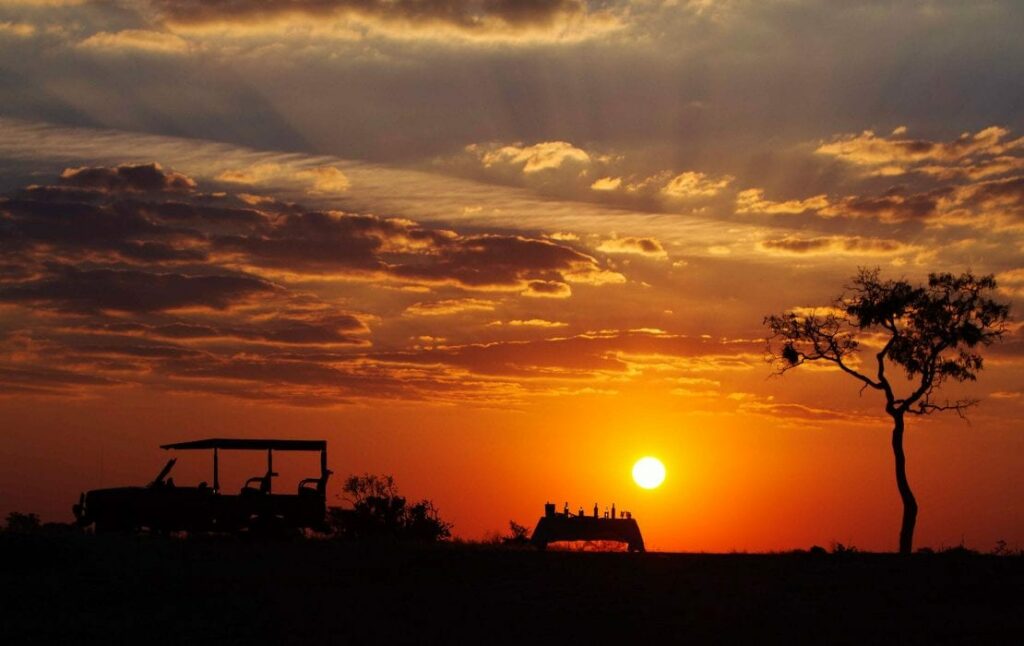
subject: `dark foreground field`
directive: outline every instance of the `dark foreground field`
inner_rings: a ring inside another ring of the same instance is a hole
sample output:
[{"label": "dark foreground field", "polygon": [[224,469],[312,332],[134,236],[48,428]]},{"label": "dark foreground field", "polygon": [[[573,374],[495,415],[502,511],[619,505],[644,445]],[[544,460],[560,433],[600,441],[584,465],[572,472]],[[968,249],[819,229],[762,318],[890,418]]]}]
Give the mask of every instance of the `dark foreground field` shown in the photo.
[{"label": "dark foreground field", "polygon": [[234,540],[173,540],[150,537],[36,536],[0,535],[1,643],[223,644],[260,642],[284,644],[363,643],[607,643],[638,644],[699,643],[947,644],[1024,643],[1024,558],[954,554],[920,555],[905,559],[890,555],[731,555],[538,552],[454,545],[430,548],[362,546],[324,541],[251,543]]}]

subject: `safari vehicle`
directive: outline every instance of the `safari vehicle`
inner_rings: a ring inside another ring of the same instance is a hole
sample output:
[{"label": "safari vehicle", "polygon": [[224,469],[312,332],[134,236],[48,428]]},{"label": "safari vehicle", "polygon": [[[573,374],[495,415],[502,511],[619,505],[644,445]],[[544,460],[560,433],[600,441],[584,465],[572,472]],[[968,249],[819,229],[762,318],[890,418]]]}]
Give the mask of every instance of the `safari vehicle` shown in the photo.
[{"label": "safari vehicle", "polygon": [[[163,445],[159,448],[175,451],[213,450],[212,487],[205,481],[194,487],[176,486],[169,476],[177,460],[172,457],[153,481],[144,486],[97,489],[82,494],[73,511],[80,526],[94,525],[96,533],[137,531],[144,528],[152,531],[225,532],[235,533],[309,529],[326,532],[326,486],[331,473],[327,468],[327,443],[323,440],[208,439]],[[307,451],[320,453],[320,476],[299,481],[296,493],[285,494],[273,492],[273,479],[279,475],[273,469],[274,451]],[[225,450],[266,451],[267,468],[265,473],[248,479],[236,495],[221,491],[219,476],[219,452]]]}]

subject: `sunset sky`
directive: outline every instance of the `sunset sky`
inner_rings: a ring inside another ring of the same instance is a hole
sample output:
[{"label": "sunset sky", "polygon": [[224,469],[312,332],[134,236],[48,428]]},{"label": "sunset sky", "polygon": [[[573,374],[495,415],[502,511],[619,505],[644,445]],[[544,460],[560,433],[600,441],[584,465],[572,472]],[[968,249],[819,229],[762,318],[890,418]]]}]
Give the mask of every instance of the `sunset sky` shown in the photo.
[{"label": "sunset sky", "polygon": [[[80,490],[150,481],[167,458],[158,444],[214,436],[326,438],[335,474],[391,473],[405,494],[433,499],[458,536],[475,540],[506,529],[510,518],[532,527],[547,501],[592,509],[594,502],[634,512],[651,550],[779,550],[838,542],[875,550],[895,550],[900,511],[882,397],[836,371],[810,366],[774,378],[765,358],[765,314],[829,304],[860,267],[880,267],[884,277],[921,280],[934,271],[993,273],[1014,319],[1003,342],[988,349],[979,382],[947,391],[982,399],[965,422],[952,413],[908,420],[908,471],[919,502],[918,545],[1024,546],[1024,11],[1015,0],[349,0],[1,0],[0,5],[0,513],[35,510],[46,520],[68,521]],[[668,471],[664,486],[646,491],[632,483],[631,465],[646,454],[660,458]],[[209,455],[182,455],[175,476],[180,485],[208,478]],[[251,456],[225,456],[225,487],[261,472]],[[315,475],[315,457],[282,457],[283,483]]]}]

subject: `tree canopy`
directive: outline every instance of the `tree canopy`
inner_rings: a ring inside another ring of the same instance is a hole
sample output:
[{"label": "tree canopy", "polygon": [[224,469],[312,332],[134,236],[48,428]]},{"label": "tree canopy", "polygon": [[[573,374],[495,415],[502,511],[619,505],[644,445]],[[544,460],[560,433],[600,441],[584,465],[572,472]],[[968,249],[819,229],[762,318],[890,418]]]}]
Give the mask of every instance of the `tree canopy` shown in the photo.
[{"label": "tree canopy", "polygon": [[[877,269],[860,269],[850,285],[827,307],[809,311],[802,309],[767,316],[764,321],[770,332],[767,339],[769,359],[781,374],[809,362],[829,362],[860,382],[862,388],[884,393],[886,413],[893,419],[892,439],[897,485],[904,509],[899,542],[901,554],[911,552],[918,507],[906,476],[903,442],[905,413],[920,415],[952,409],[961,415],[978,401],[964,398],[937,400],[938,392],[946,382],[974,381],[984,364],[981,349],[1000,339],[1007,329],[1009,306],[990,297],[997,287],[993,275],[978,277],[969,272],[956,276],[950,273],[930,273],[926,285],[914,285],[906,280],[883,280]],[[901,371],[906,383],[893,382],[893,370]]]},{"label": "tree canopy", "polygon": [[339,537],[357,539],[375,539],[386,538],[430,542],[450,538],[451,523],[443,521],[433,503],[425,499],[410,504],[405,497],[401,496],[392,476],[386,475],[363,474],[350,476],[343,485],[343,491],[346,498],[352,505],[352,509],[331,509],[331,520]]}]

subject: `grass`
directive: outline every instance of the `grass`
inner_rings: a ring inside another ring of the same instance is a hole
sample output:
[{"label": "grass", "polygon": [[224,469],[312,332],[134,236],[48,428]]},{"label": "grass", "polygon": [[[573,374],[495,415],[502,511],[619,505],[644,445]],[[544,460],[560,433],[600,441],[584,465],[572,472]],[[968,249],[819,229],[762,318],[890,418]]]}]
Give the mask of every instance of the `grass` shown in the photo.
[{"label": "grass", "polygon": [[536,551],[467,544],[425,546],[356,544],[322,540],[267,543],[214,538],[185,540],[146,536],[34,535],[0,534],[0,570],[3,643],[69,643],[225,644],[267,642],[283,644],[442,643],[676,643],[979,644],[1018,643],[1024,627],[1024,558],[970,553],[920,554],[908,558],[862,552],[766,554],[638,554]]}]

